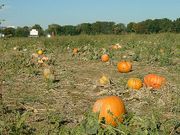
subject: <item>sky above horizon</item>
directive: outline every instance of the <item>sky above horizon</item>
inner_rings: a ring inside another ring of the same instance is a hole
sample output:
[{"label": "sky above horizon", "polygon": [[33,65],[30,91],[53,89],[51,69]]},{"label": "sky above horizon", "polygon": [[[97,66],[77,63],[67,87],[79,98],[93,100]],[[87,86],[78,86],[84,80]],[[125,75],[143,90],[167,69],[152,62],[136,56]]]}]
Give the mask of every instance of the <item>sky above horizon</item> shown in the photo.
[{"label": "sky above horizon", "polygon": [[5,4],[4,8],[0,10],[0,19],[6,19],[1,25],[6,26],[32,26],[35,24],[40,24],[43,28],[47,28],[49,24],[70,25],[75,25],[88,22],[91,23],[98,21],[112,21],[116,23],[122,23],[127,24],[130,22],[139,22],[148,19],[153,19],[166,18],[174,20],[180,17],[180,0],[0,0],[0,3]]}]

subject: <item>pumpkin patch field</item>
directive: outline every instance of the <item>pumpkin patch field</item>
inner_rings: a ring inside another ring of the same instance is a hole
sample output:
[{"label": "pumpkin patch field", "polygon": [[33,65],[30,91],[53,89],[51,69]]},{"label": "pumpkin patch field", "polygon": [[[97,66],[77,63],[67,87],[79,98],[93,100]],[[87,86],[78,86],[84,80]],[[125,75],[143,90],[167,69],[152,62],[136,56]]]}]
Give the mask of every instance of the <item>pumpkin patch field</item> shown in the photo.
[{"label": "pumpkin patch field", "polygon": [[165,33],[163,34],[137,35],[138,34],[116,35],[97,35],[63,36],[48,38],[44,37],[36,38],[4,38],[0,39],[0,104],[0,134],[5,135],[97,135],[176,135],[180,134],[180,34],[173,34]]}]

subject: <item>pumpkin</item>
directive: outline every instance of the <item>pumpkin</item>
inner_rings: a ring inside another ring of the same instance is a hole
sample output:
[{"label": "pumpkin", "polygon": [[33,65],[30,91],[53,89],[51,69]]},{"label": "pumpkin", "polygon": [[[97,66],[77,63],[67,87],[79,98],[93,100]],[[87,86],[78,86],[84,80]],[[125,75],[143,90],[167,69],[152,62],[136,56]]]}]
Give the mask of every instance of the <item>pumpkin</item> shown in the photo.
[{"label": "pumpkin", "polygon": [[158,89],[164,84],[165,84],[165,80],[167,80],[163,77],[155,74],[149,74],[145,76],[144,79],[144,84],[148,87],[149,87],[153,88]]},{"label": "pumpkin", "polygon": [[119,49],[118,48],[118,46],[116,45],[112,45],[111,48],[115,50]]},{"label": "pumpkin", "polygon": [[101,57],[101,59],[104,63],[105,62],[109,61],[109,55],[107,54],[103,54]]},{"label": "pumpkin", "polygon": [[99,83],[103,85],[109,84],[110,83],[109,78],[104,75],[99,79]]},{"label": "pumpkin", "polygon": [[50,59],[46,56],[43,56],[41,59],[44,61],[48,61]]},{"label": "pumpkin", "polygon": [[43,51],[42,50],[38,50],[37,54],[38,52],[38,55],[42,55],[43,53]]},{"label": "pumpkin", "polygon": [[105,124],[108,124],[113,126],[117,126],[117,121],[119,122],[123,122],[123,118],[122,115],[125,114],[125,107],[123,102],[121,98],[117,96],[108,96],[97,100],[93,106],[93,111],[94,113],[98,112],[99,114],[99,121],[102,121],[103,117],[105,121]]},{"label": "pumpkin", "polygon": [[117,66],[119,72],[124,73],[130,72],[132,68],[132,64],[130,62],[124,61],[122,61],[118,63]]},{"label": "pumpkin", "polygon": [[142,87],[142,81],[138,78],[130,78],[127,83],[128,87],[133,89],[138,90]]},{"label": "pumpkin", "polygon": [[33,58],[38,58],[38,54],[34,53],[30,56]]},{"label": "pumpkin", "polygon": [[77,54],[78,52],[78,48],[74,48],[73,50],[73,54]]},{"label": "pumpkin", "polygon": [[47,68],[46,67],[43,71],[44,78],[50,80],[54,80],[54,76],[51,70],[52,69]]},{"label": "pumpkin", "polygon": [[112,45],[111,47],[114,51],[115,50],[122,48],[122,46],[118,44],[114,44],[116,45]]},{"label": "pumpkin", "polygon": [[38,63],[41,64],[43,64],[44,63],[42,59],[38,59]]}]

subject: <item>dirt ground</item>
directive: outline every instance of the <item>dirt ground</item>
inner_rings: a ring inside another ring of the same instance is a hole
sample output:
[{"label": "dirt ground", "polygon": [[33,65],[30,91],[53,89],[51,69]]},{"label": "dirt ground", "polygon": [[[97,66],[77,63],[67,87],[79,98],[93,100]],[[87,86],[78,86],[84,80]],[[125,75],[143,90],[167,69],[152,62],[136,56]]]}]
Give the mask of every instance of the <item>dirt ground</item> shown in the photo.
[{"label": "dirt ground", "polygon": [[[151,90],[144,87],[139,91],[135,91],[127,88],[126,83],[129,77],[139,77],[143,80],[143,76],[149,73],[153,73],[166,74],[167,76],[171,76],[171,80],[179,78],[177,74],[170,74],[167,68],[160,68],[152,67],[138,63],[134,62],[132,71],[128,73],[121,73],[117,72],[116,61],[104,63],[98,60],[96,61],[85,61],[81,59],[77,56],[71,57],[67,54],[59,54],[52,67],[56,79],[53,83],[45,81],[42,74],[43,66],[33,72],[28,69],[31,67],[20,69],[15,73],[11,73],[16,75],[12,77],[10,72],[5,77],[11,76],[10,78],[3,81],[3,102],[7,107],[11,108],[15,108],[21,111],[25,111],[27,110],[33,112],[30,117],[28,122],[34,125],[39,127],[44,126],[44,121],[46,124],[46,119],[47,115],[54,114],[59,114],[64,120],[68,125],[75,125],[81,121],[84,117],[84,113],[91,109],[92,105],[98,98],[109,95],[118,95],[124,100],[127,112],[135,113],[137,115],[147,115],[151,114],[154,110],[162,112],[162,117],[169,119],[173,117],[180,118],[174,114],[172,110],[176,109],[174,105],[176,101],[177,89],[172,82],[168,80],[165,87],[158,91]],[[103,75],[107,75],[110,79],[110,84],[104,86],[99,84],[99,78]],[[163,112],[166,110],[166,113]]]}]

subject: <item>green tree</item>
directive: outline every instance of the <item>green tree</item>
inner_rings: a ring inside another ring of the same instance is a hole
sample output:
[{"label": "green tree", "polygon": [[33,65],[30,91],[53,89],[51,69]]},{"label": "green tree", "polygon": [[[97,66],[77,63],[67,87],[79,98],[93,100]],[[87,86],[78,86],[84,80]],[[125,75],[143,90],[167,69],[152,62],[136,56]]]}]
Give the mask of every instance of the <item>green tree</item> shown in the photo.
[{"label": "green tree", "polygon": [[120,23],[113,26],[113,33],[116,34],[121,34],[125,32],[126,32],[126,26],[122,23]]},{"label": "green tree", "polygon": [[68,25],[66,25],[62,27],[62,34],[65,35],[77,35],[78,33],[76,29],[76,26]]},{"label": "green tree", "polygon": [[56,24],[50,24],[52,25],[48,25],[48,33],[50,33],[51,35],[52,31],[55,35],[60,35],[62,33],[62,29],[60,25]]},{"label": "green tree", "polygon": [[92,24],[92,33],[95,34],[112,34],[113,32],[113,28],[115,24],[114,22],[102,22],[98,21]]},{"label": "green tree", "polygon": [[146,30],[144,23],[140,22],[142,23],[137,23],[133,25],[133,29],[135,32],[136,33],[141,34],[145,33],[145,28]]},{"label": "green tree", "polygon": [[19,27],[15,30],[15,36],[20,37],[28,37],[29,35],[29,27],[25,26],[23,28]]},{"label": "green tree", "polygon": [[171,32],[173,28],[173,22],[170,20],[166,18],[159,20],[160,22],[159,21],[160,26],[159,26],[161,30],[159,31],[162,32]]},{"label": "green tree", "polygon": [[10,28],[6,28],[3,30],[3,34],[7,37],[14,37],[15,35],[15,28],[9,27]]},{"label": "green tree", "polygon": [[180,18],[178,18],[174,21],[173,22],[173,31],[179,33],[180,31]]},{"label": "green tree", "polygon": [[91,27],[92,29],[92,33],[95,34],[100,34],[101,32],[101,22],[96,22],[94,23],[93,23]]},{"label": "green tree", "polygon": [[131,22],[127,24],[127,32],[135,32],[134,27],[136,24],[135,22]]},{"label": "green tree", "polygon": [[79,25],[76,27],[78,33],[81,34],[91,34],[91,24],[89,23],[83,23]]}]

